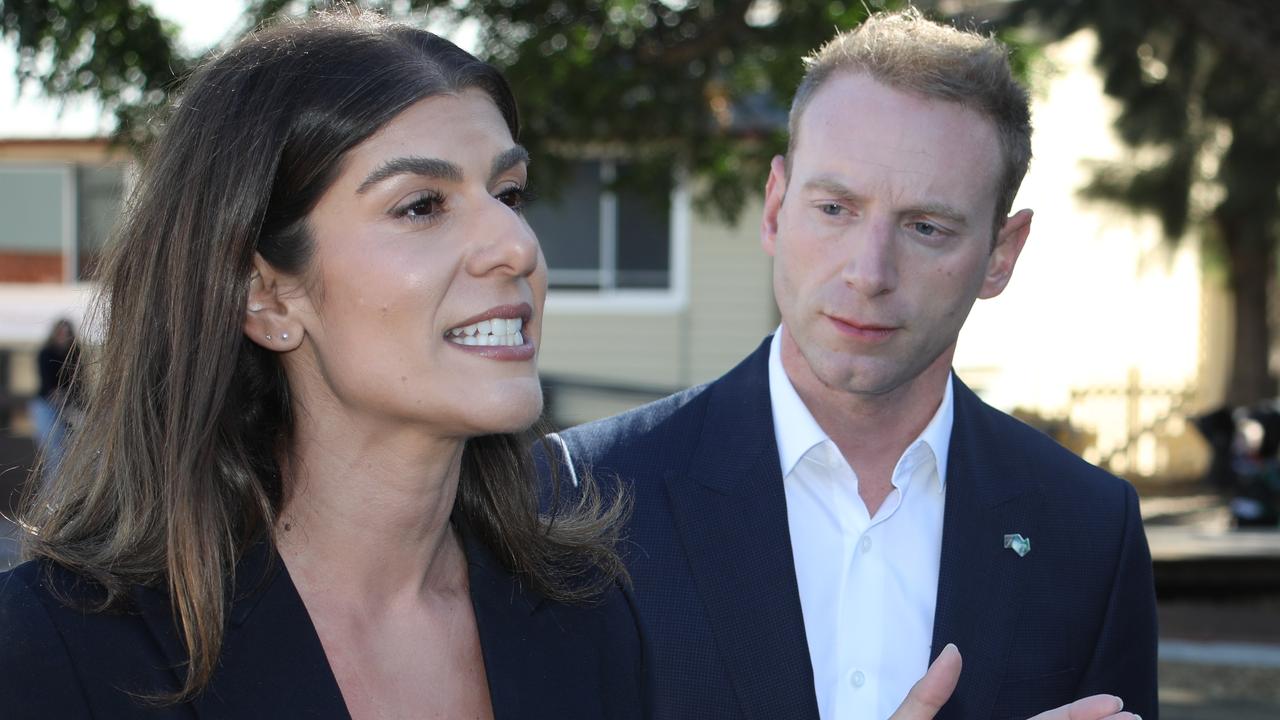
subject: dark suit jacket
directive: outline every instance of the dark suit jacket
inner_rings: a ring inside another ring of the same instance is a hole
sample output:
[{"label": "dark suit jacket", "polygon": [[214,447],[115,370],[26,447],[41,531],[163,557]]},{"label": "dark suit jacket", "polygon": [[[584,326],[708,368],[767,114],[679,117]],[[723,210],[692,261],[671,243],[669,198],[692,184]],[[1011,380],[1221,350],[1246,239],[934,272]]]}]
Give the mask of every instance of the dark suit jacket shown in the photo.
[{"label": "dark suit jacket", "polygon": [[[635,497],[625,554],[652,651],[656,718],[737,719],[818,718],[817,706],[793,559],[768,386],[768,340],[753,354],[721,379],[616,417],[566,431],[561,436],[578,472],[590,471],[599,482],[618,477]],[[958,687],[939,718],[1024,718],[1090,694],[1113,692],[1147,720],[1156,718],[1156,628],[1152,568],[1134,490],[1128,484],[1085,463],[1038,432],[983,403],[957,379],[954,388],[954,423],[947,466],[944,528],[932,657],[950,642],[960,648],[965,663]],[[1003,537],[1011,532],[1031,538],[1032,551],[1023,557],[1004,547]]]},{"label": "dark suit jacket", "polygon": [[[350,717],[313,625],[284,565],[269,547],[261,544],[237,565],[237,586],[248,592],[231,607],[220,666],[207,690],[192,703],[156,709],[139,704],[129,693],[171,692],[180,687],[181,665],[186,657],[173,623],[168,597],[160,591],[138,587],[131,592],[132,610],[124,614],[84,613],[60,602],[50,591],[51,583],[63,596],[83,601],[101,594],[77,576],[46,562],[28,562],[0,576],[0,716],[7,718],[343,718]],[[631,601],[616,589],[594,606],[568,606],[543,598],[512,577],[481,542],[464,533],[472,596],[495,718],[639,719],[648,716],[641,639]]]}]

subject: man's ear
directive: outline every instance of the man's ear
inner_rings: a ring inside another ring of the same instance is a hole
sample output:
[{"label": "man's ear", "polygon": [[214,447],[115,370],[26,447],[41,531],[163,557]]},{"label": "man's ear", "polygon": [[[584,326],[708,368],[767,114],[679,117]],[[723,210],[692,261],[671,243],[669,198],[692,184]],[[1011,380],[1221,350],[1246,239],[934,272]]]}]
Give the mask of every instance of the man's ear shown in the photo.
[{"label": "man's ear", "polygon": [[295,279],[278,271],[255,252],[247,293],[247,301],[243,326],[244,332],[250,340],[267,349],[278,352],[285,352],[295,349],[300,345],[304,331],[299,315],[292,306],[304,294],[298,293]]},{"label": "man's ear", "polygon": [[1033,214],[1030,209],[1023,209],[1008,218],[1004,224],[997,232],[994,246],[989,256],[986,274],[978,297],[984,299],[996,297],[1003,291],[1011,278],[1014,268],[1030,232]]},{"label": "man's ear", "polygon": [[771,160],[770,172],[766,185],[764,207],[761,223],[761,244],[766,253],[771,256],[775,255],[778,229],[778,218],[787,187],[786,166],[784,156],[776,156]]}]

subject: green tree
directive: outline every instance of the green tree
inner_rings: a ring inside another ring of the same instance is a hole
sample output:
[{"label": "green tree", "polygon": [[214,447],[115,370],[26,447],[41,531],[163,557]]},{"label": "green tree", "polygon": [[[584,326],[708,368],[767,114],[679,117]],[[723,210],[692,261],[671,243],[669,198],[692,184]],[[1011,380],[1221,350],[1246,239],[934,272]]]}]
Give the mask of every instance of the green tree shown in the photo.
[{"label": "green tree", "polygon": [[165,101],[166,94],[192,65],[176,48],[177,28],[159,19],[148,5],[128,0],[0,0],[0,37],[15,42],[18,53],[17,74],[21,86],[34,82],[45,95],[57,98],[89,96],[99,101],[107,112],[115,112],[121,138],[138,142],[146,118]]},{"label": "green tree", "polygon": [[[623,181],[657,189],[676,166],[699,178],[697,200],[731,219],[762,186],[769,158],[784,148],[785,107],[802,73],[800,59],[834,32],[860,23],[872,8],[901,5],[900,0],[836,0],[832,2],[733,0],[475,0],[465,2],[390,0],[357,4],[435,27],[455,25],[477,29],[479,54],[502,68],[516,89],[525,126],[523,141],[534,153],[540,185],[554,188],[569,156],[584,151],[626,154],[630,171]],[[199,58],[182,56],[175,46],[175,30],[158,20],[148,5],[134,0],[0,0],[0,32],[17,43],[22,58],[18,74],[54,97],[90,94],[118,116],[118,134],[136,142],[145,141],[146,120]],[[250,0],[244,28],[281,14],[299,14],[334,3],[319,0]]]},{"label": "green tree", "polygon": [[1280,221],[1280,5],[1273,0],[1018,0],[1009,21],[1035,24],[1060,38],[1090,27],[1100,41],[1094,62],[1103,74],[1105,92],[1122,103],[1115,127],[1123,140],[1152,162],[1101,164],[1085,195],[1157,214],[1170,242],[1198,232],[1208,255],[1220,257],[1234,301],[1234,347],[1226,401],[1238,405],[1276,396],[1276,381],[1268,366],[1272,342],[1268,292],[1276,276]]}]

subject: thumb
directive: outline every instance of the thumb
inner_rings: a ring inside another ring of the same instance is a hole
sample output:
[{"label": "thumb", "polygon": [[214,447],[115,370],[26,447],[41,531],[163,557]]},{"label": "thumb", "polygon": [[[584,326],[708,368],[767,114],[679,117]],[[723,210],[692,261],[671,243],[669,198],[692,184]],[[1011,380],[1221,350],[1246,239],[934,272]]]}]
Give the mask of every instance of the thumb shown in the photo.
[{"label": "thumb", "polygon": [[954,644],[948,644],[930,666],[925,675],[914,685],[890,720],[931,720],[948,700],[956,687],[962,667],[961,655]]},{"label": "thumb", "polygon": [[1109,720],[1136,717],[1128,713],[1121,713],[1123,706],[1122,700],[1116,696],[1101,694],[1084,698],[1067,705],[1037,715],[1030,720]]}]

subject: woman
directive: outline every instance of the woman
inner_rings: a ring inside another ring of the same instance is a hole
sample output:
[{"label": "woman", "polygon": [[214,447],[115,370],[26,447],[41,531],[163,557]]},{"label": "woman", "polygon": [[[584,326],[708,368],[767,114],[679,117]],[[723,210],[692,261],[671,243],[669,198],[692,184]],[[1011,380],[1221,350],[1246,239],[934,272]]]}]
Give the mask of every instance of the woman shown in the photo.
[{"label": "woman", "polygon": [[525,432],[541,410],[535,363],[546,283],[545,261],[522,213],[528,169],[510,89],[494,69],[432,34],[367,18],[330,16],[252,35],[195,74],[150,156],[103,279],[108,329],[85,421],[54,484],[41,492],[24,522],[29,562],[0,579],[0,705],[8,717],[476,717],[640,717],[642,710],[641,642],[611,546],[620,504],[603,507],[596,494],[554,519],[539,519]]},{"label": "woman", "polygon": [[68,427],[67,414],[75,411],[78,401],[75,391],[75,378],[79,362],[79,353],[75,343],[75,334],[71,322],[64,318],[56,321],[47,340],[38,352],[37,359],[40,383],[38,393],[29,403],[29,410],[35,429],[34,438],[37,449],[41,455],[40,474],[47,477],[56,473],[61,457]]}]

